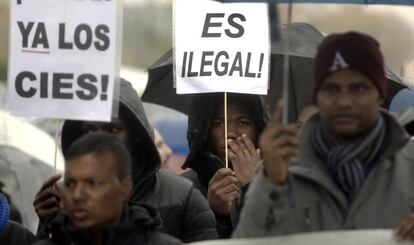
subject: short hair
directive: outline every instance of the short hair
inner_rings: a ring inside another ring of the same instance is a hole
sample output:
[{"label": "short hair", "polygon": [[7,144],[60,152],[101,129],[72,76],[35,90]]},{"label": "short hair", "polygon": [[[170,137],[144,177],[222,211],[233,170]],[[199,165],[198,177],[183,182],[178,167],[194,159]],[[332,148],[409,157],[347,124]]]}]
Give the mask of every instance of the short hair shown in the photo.
[{"label": "short hair", "polygon": [[67,161],[68,161],[78,156],[89,154],[94,154],[95,156],[99,156],[108,153],[112,153],[115,161],[114,164],[118,177],[121,179],[131,174],[132,170],[132,162],[130,153],[126,147],[117,136],[108,133],[98,132],[94,132],[92,133],[86,134],[76,140],[69,148],[67,155]]}]

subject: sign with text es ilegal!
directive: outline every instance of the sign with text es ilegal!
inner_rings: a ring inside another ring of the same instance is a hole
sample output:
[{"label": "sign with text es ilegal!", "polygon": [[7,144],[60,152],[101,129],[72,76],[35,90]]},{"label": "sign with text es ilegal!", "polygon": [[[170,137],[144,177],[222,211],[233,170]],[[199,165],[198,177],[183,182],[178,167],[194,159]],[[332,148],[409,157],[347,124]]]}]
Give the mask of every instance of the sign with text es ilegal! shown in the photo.
[{"label": "sign with text es ilegal!", "polygon": [[220,92],[230,92],[256,94],[266,94],[268,86],[270,51],[270,41],[267,5],[263,3],[223,3],[207,0],[175,0],[175,40],[174,59],[176,86],[177,94]]}]

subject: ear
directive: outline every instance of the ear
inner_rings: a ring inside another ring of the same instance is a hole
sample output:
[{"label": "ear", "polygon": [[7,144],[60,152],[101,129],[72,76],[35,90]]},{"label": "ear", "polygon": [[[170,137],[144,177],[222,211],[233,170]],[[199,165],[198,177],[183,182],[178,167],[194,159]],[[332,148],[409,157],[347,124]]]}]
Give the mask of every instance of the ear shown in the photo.
[{"label": "ear", "polygon": [[125,177],[121,180],[122,192],[122,197],[125,202],[127,202],[129,198],[133,187],[133,182],[132,177],[133,176],[129,175]]}]

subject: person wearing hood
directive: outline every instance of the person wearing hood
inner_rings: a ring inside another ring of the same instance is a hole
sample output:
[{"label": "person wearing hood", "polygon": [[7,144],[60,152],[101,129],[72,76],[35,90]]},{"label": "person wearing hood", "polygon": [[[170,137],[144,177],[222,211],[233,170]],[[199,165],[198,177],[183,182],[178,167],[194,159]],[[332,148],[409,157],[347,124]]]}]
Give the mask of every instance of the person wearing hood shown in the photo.
[{"label": "person wearing hood", "polygon": [[314,96],[319,112],[310,117],[303,127],[299,139],[296,124],[282,125],[283,105],[279,104],[276,113],[269,122],[260,139],[264,167],[259,170],[246,195],[243,211],[233,237],[252,237],[273,236],[316,231],[367,229],[394,229],[397,239],[414,238],[414,220],[413,209],[414,143],[410,141],[407,133],[391,114],[380,107],[387,94],[387,81],[384,70],[384,63],[378,42],[368,35],[355,32],[328,35],[319,46],[314,65]]},{"label": "person wearing hood", "polygon": [[177,239],[156,231],[156,227],[161,224],[160,218],[154,209],[144,206],[127,204],[133,186],[132,175],[132,162],[130,153],[124,144],[118,137],[107,133],[92,133],[83,136],[76,140],[70,147],[66,155],[63,195],[63,204],[66,212],[59,214],[51,220],[46,228],[48,238],[37,242],[36,245],[60,244],[58,245],[73,244],[77,245],[86,244],[101,245],[108,244],[121,244],[125,245],[144,244],[182,244]]},{"label": "person wearing hood", "polygon": [[181,175],[193,181],[196,188],[200,190],[207,199],[216,216],[217,228],[220,238],[229,238],[237,221],[238,214],[242,205],[242,196],[253,176],[260,158],[260,153],[257,147],[257,139],[264,128],[268,116],[264,99],[258,95],[239,94],[229,93],[227,113],[228,123],[228,153],[230,169],[225,167],[224,112],[223,93],[197,94],[192,99],[189,115],[187,136],[190,152],[183,165],[183,169],[192,168]]},{"label": "person wearing hood", "polygon": [[[217,238],[214,216],[205,199],[197,189],[188,181],[165,170],[160,170],[160,157],[153,140],[152,129],[148,121],[140,98],[129,82],[121,79],[119,109],[119,117],[115,118],[109,123],[66,120],[62,128],[61,144],[63,153],[65,157],[70,146],[76,139],[89,132],[100,131],[110,132],[118,136],[130,151],[133,162],[133,170],[132,174],[134,185],[129,202],[149,205],[158,209],[161,213],[162,223],[160,230],[185,242],[192,242]],[[60,177],[52,177],[41,189],[37,195],[34,204],[37,213],[43,222],[48,220],[59,212],[58,205],[60,195],[50,188]]]}]

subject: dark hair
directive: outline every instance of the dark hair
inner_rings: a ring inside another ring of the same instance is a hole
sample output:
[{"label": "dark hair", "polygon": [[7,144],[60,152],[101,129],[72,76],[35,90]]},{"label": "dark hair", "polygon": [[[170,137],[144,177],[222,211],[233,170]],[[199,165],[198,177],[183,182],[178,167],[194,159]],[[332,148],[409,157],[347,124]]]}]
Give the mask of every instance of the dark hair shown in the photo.
[{"label": "dark hair", "polygon": [[[227,96],[228,104],[232,103],[237,104],[241,107],[243,111],[247,114],[254,123],[257,136],[259,137],[265,126],[263,122],[264,115],[261,115],[263,109],[257,107],[261,105],[260,100],[260,95],[252,94],[232,93],[228,93]],[[223,93],[218,93],[213,95],[216,96],[215,109],[217,109],[217,105],[224,104],[224,97]],[[254,142],[255,146],[259,142]],[[210,122],[210,131],[212,124]]]},{"label": "dark hair", "polygon": [[95,132],[84,135],[75,141],[70,147],[67,154],[66,158],[67,162],[75,157],[92,153],[96,156],[99,156],[109,152],[113,155],[115,162],[115,168],[117,172],[119,178],[122,179],[127,176],[131,175],[132,167],[132,162],[131,158],[130,153],[126,147],[119,139],[117,136],[108,133],[98,132]]}]

